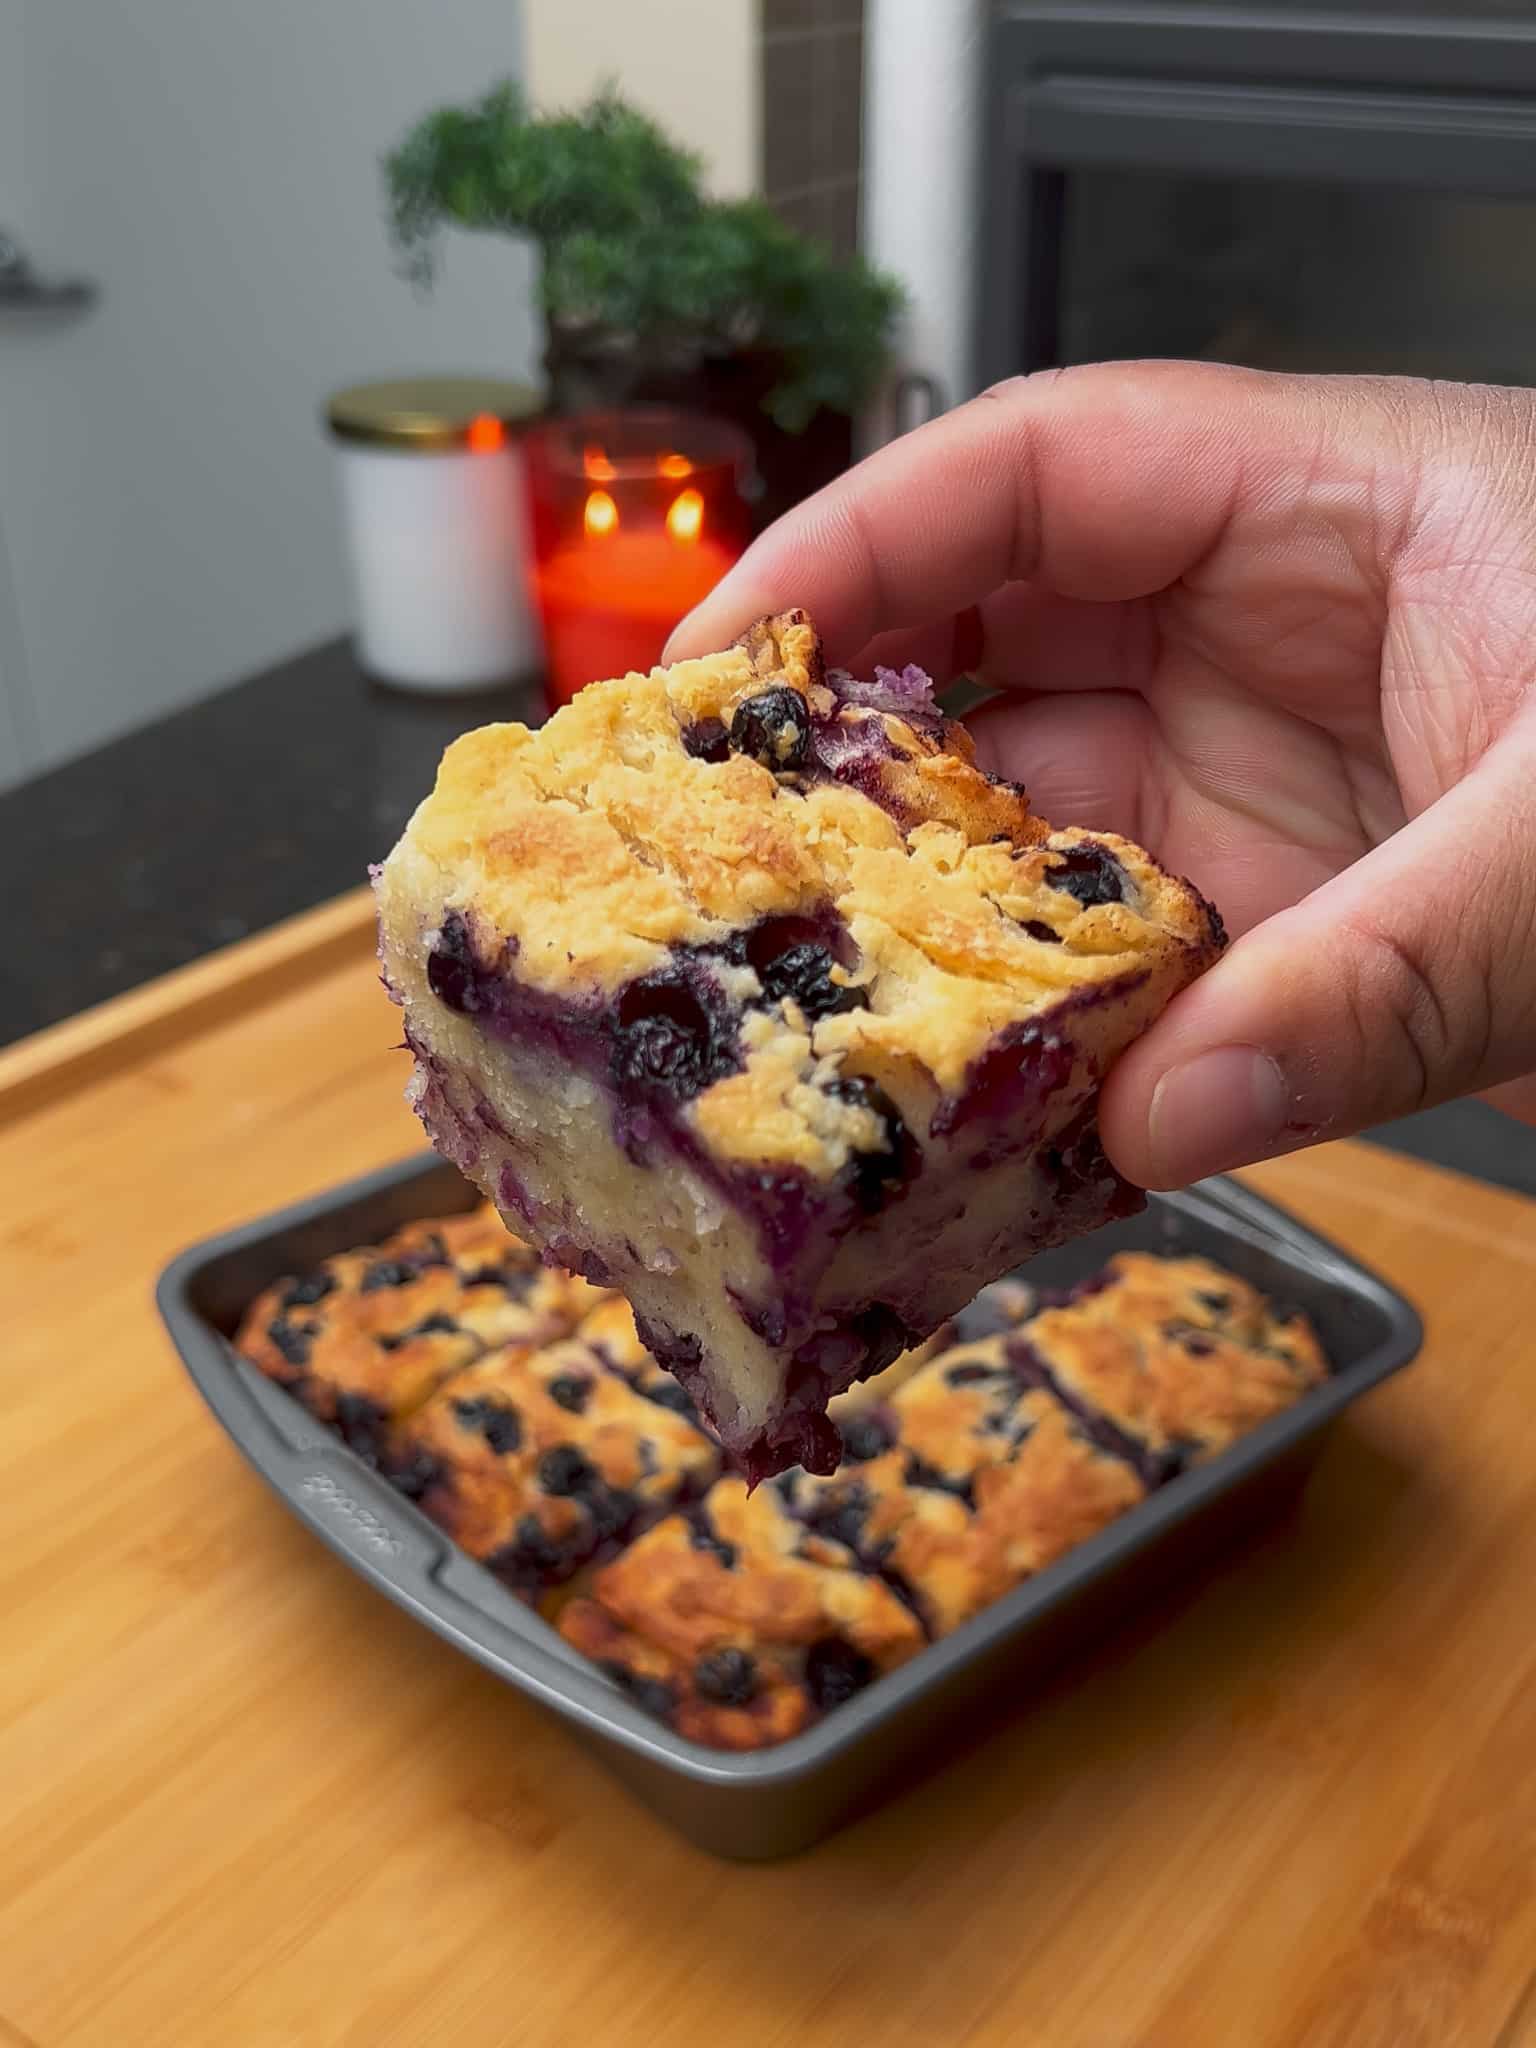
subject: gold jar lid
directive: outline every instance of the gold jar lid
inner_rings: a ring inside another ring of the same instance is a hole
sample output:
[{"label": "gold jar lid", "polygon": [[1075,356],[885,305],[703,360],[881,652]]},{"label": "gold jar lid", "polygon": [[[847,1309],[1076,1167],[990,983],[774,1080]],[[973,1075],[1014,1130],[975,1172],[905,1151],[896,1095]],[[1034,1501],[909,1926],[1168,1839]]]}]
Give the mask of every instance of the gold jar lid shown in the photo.
[{"label": "gold jar lid", "polygon": [[521,382],[478,377],[439,376],[381,381],[347,388],[328,400],[325,417],[330,429],[339,439],[420,452],[499,446],[501,436],[525,425],[542,411],[542,400],[535,386]]}]

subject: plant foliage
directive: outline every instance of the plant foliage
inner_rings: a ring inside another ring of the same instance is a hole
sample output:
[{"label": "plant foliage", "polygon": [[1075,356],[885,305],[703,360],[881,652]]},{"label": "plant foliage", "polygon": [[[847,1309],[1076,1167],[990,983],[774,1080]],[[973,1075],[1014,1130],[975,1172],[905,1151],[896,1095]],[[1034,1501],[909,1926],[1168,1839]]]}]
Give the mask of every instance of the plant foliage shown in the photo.
[{"label": "plant foliage", "polygon": [[851,416],[866,399],[883,370],[900,301],[899,288],[861,259],[841,264],[824,247],[792,230],[761,200],[717,201],[703,195],[698,159],[673,143],[654,122],[606,90],[579,113],[531,116],[516,85],[504,82],[473,106],[438,110],[422,120],[384,161],[392,238],[406,275],[424,287],[434,278],[444,229],[528,235],[541,249],[540,299],[553,343],[628,350],[645,363],[668,368],[749,349],[772,353],[783,373],[764,403],[779,426],[798,431],[822,407]]}]

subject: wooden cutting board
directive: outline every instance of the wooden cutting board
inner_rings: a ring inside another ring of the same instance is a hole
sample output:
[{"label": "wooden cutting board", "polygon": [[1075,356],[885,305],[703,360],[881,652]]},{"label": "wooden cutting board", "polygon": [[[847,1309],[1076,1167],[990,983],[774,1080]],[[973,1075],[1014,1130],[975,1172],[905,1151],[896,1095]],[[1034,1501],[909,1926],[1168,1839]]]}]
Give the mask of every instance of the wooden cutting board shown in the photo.
[{"label": "wooden cutting board", "polygon": [[1252,1181],[1380,1268],[1421,1304],[1430,1334],[1422,1363],[1363,1404],[1337,1432],[1297,1516],[912,1793],[796,1862],[726,1867],[671,1836],[538,1711],[376,1597],[274,1503],[199,1405],[151,1310],[154,1275],[185,1243],[417,1148],[396,1021],[374,978],[366,903],[351,898],[0,1056],[0,2048],[500,2048],[500,2044],[949,2048],[1536,2048],[1536,1204],[1360,1145],[1339,1145],[1254,1172]]}]

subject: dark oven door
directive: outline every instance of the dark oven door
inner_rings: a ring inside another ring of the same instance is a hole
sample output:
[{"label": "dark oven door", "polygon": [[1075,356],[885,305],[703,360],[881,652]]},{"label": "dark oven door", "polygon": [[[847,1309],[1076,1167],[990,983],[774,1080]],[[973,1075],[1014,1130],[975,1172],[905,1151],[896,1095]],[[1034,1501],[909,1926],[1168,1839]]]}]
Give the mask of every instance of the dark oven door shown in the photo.
[{"label": "dark oven door", "polygon": [[1529,19],[1371,15],[1150,4],[1005,7],[991,27],[976,358],[978,386],[1026,368],[1125,356],[1193,356],[1304,370],[1367,370],[1536,384],[1536,23]]}]

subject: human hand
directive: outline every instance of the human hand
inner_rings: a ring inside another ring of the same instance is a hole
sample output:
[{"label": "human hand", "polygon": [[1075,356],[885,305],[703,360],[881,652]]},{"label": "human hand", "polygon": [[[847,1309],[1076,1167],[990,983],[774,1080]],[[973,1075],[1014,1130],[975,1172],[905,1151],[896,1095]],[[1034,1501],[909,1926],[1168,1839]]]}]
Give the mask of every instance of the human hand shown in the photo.
[{"label": "human hand", "polygon": [[755,616],[800,604],[818,621],[830,661],[858,669],[915,660],[941,682],[963,672],[1004,693],[971,719],[982,763],[1023,783],[1052,822],[1111,829],[1141,841],[1218,903],[1237,943],[1116,1065],[1102,1093],[1100,1131],[1119,1170],[1144,1187],[1169,1187],[1479,1090],[1536,1122],[1536,394],[1389,379],[1288,377],[1196,364],[1095,365],[1012,381],[884,449],[774,526],[672,637],[666,660],[723,646]]}]

